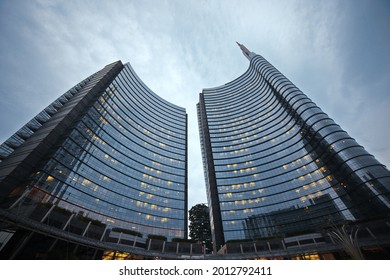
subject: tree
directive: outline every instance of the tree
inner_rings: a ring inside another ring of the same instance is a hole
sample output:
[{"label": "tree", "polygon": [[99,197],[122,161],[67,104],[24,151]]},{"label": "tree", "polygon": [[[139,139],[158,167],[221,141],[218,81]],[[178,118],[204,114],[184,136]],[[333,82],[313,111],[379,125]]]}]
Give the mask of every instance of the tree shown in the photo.
[{"label": "tree", "polygon": [[209,214],[209,209],[207,205],[203,204],[197,204],[190,209],[189,214],[190,225],[189,226],[190,234],[191,239],[197,240],[201,242],[205,247],[207,253],[212,251],[212,247],[211,232]]}]

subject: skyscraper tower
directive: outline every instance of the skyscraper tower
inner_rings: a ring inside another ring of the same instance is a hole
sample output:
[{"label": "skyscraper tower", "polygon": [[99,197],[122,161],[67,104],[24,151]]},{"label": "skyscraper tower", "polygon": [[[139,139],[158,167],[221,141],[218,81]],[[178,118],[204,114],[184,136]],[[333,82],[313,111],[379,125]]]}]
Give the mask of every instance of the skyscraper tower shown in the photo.
[{"label": "skyscraper tower", "polygon": [[87,237],[104,243],[107,248],[112,244],[144,244],[148,236],[163,236],[168,239],[187,238],[187,117],[185,109],[169,103],[151,91],[136,74],[128,62],[125,66],[119,61],[109,65],[81,82],[53,102],[0,146],[0,226],[1,238],[0,255],[4,258],[36,258],[40,253],[61,252],[61,240],[72,238],[74,255],[80,251],[77,241]]},{"label": "skyscraper tower", "polygon": [[213,239],[215,251],[229,240],[251,240],[277,236],[284,236],[319,230],[327,225],[386,216],[390,215],[390,172],[343,130],[305,95],[275,68],[261,56],[249,51],[244,45],[237,43],[245,56],[250,62],[248,70],[238,78],[222,86],[206,89],[201,93],[197,106],[200,135]]}]

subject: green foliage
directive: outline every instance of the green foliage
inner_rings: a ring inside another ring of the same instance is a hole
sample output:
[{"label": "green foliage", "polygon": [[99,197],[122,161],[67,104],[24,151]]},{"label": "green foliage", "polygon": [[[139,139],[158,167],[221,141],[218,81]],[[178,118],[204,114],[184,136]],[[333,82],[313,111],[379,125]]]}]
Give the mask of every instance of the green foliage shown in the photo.
[{"label": "green foliage", "polygon": [[167,241],[167,237],[160,235],[155,235],[149,234],[148,237],[149,239],[160,240]]},{"label": "green foliage", "polygon": [[190,232],[189,234],[192,239],[201,241],[205,246],[207,251],[212,251],[211,231],[209,215],[209,209],[207,205],[203,204],[197,204],[190,209],[189,214],[189,219],[190,223],[189,228]]},{"label": "green foliage", "polygon": [[185,243],[195,243],[198,241],[191,239],[178,238],[174,238],[173,237],[172,242]]},{"label": "green foliage", "polygon": [[92,219],[86,216],[84,216],[84,214],[81,210],[76,216],[79,220],[89,223],[87,222],[91,222],[91,224],[98,226],[104,226],[106,225],[98,220]]},{"label": "green foliage", "polygon": [[112,228],[112,231],[116,232],[120,232],[131,235],[139,237],[142,237],[142,234],[140,232],[132,230],[121,228],[119,228],[115,227],[117,228]]}]

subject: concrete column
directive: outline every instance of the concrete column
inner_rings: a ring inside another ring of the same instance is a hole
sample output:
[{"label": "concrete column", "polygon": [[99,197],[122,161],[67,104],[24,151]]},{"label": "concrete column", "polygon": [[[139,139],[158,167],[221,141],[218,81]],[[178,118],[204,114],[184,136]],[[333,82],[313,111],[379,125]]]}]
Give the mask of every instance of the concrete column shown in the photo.
[{"label": "concrete column", "polygon": [[122,232],[120,232],[120,234],[118,238],[117,244],[119,244],[122,236]]},{"label": "concrete column", "polygon": [[[71,221],[74,216],[74,213],[72,213],[72,214],[69,218],[66,223],[63,227],[62,230],[65,230]],[[53,249],[56,244],[58,240],[57,238],[56,240],[54,240],[48,251],[49,253],[52,249],[53,251]]]},{"label": "concrete column", "polygon": [[51,207],[40,221],[41,223],[45,221],[45,220],[50,214],[55,207],[54,203]]},{"label": "concrete column", "polygon": [[12,260],[14,259],[27,243],[30,240],[34,233],[32,231],[22,242],[18,247],[13,253],[9,259]]},{"label": "concrete column", "polygon": [[17,205],[31,192],[31,188],[27,188],[19,198],[7,209],[11,209],[13,208]]},{"label": "concrete column", "polygon": [[166,252],[165,251],[166,240],[165,242],[164,240],[163,244],[162,253]]},{"label": "concrete column", "polygon": [[[82,237],[84,237],[88,230],[91,224],[91,222],[90,220],[86,227],[82,235]],[[78,243],[75,247],[75,249],[73,251],[74,254],[77,252],[79,245]]]}]

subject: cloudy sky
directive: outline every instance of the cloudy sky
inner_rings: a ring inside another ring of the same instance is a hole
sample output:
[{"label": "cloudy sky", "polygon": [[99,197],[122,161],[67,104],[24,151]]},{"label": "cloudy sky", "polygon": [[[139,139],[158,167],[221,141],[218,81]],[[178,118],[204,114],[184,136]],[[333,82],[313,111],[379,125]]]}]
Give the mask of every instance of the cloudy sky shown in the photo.
[{"label": "cloudy sky", "polygon": [[135,1],[108,1],[90,0],[44,1],[0,0],[0,144],[51,102],[81,80],[114,61],[130,62],[142,80],[155,92],[166,100],[186,108],[189,118],[189,206],[206,201],[196,115],[196,105],[199,93],[204,88],[219,86],[236,78],[246,70],[249,64],[234,41],[245,44],[249,50],[262,55],[296,85],[344,129],[380,161],[389,167],[390,163],[390,15],[390,1],[369,0],[319,1],[312,0],[258,1],[239,0],[209,1],[200,0],[190,1]]}]

